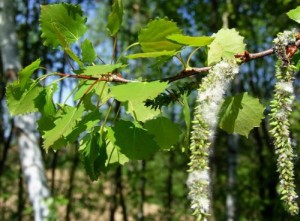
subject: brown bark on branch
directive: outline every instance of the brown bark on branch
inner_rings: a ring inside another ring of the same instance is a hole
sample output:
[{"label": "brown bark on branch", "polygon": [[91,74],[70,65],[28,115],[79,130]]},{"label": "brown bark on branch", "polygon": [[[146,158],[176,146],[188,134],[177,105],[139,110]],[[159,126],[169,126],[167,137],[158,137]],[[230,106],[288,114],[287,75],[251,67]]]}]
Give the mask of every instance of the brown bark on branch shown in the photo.
[{"label": "brown bark on branch", "polygon": [[[135,80],[129,80],[122,77],[121,74],[107,74],[103,75],[100,77],[94,77],[87,75],[80,75],[61,73],[54,73],[57,75],[63,77],[77,78],[82,79],[98,81],[117,82],[124,83],[135,82],[139,82]],[[186,69],[182,70],[180,73],[174,76],[167,78],[161,79],[161,81],[166,81],[170,83],[174,81],[189,77],[198,74],[209,71],[211,67],[209,66],[207,67],[193,67]],[[256,53],[249,53],[248,51],[238,54],[234,56],[239,59],[241,63],[244,63],[270,55],[274,53],[274,48],[272,48]],[[291,45],[286,48],[287,54],[290,58],[295,54],[297,50],[300,46],[300,35],[297,35],[297,40],[294,45]]]}]

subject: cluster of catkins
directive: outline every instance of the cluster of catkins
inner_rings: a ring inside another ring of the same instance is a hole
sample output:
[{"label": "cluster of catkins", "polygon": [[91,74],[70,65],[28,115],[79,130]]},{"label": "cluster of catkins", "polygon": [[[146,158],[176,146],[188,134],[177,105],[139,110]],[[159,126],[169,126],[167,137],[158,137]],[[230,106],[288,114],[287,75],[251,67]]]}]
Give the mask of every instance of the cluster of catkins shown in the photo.
[{"label": "cluster of catkins", "polygon": [[[210,69],[209,73],[202,81],[198,93],[194,115],[191,137],[191,144],[190,148],[191,152],[187,183],[189,190],[189,197],[191,201],[191,206],[198,221],[206,221],[210,214],[211,202],[211,196],[209,158],[211,150],[211,145],[214,141],[215,131],[218,121],[218,114],[223,97],[231,81],[239,71],[239,66],[235,61],[227,60],[222,60]],[[294,153],[291,143],[288,118],[292,110],[292,104],[294,99],[293,78],[293,67],[290,63],[289,55],[286,54],[286,47],[291,44],[295,44],[296,38],[295,32],[291,31],[287,31],[280,33],[274,41],[275,47],[274,47],[278,60],[276,67],[276,74],[277,82],[275,86],[275,91],[274,98],[271,104],[270,122],[271,128],[270,132],[274,139],[275,152],[277,156],[277,164],[279,175],[279,191],[288,211],[293,215],[298,214],[298,206],[295,200],[298,197],[295,191],[293,164]]]}]

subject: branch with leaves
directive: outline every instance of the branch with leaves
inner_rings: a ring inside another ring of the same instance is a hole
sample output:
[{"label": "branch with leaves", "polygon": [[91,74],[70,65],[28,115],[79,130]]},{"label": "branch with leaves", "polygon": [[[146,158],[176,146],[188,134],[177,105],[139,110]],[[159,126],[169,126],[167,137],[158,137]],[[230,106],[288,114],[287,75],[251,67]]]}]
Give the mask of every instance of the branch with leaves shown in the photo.
[{"label": "branch with leaves", "polygon": [[[122,165],[131,160],[143,160],[148,159],[160,150],[170,150],[175,145],[188,140],[191,132],[190,180],[188,182],[193,209],[199,220],[207,220],[211,203],[209,194],[210,188],[209,168],[208,164],[210,146],[213,142],[216,127],[218,127],[229,133],[236,133],[246,137],[254,127],[259,127],[261,120],[265,117],[263,112],[265,108],[258,100],[245,93],[226,98],[223,97],[233,77],[238,74],[238,66],[245,62],[264,57],[275,53],[278,57],[278,50],[273,48],[257,53],[250,53],[246,51],[243,37],[234,29],[222,29],[211,36],[186,36],[176,23],[167,19],[153,19],[138,33],[138,41],[130,45],[117,58],[116,53],[112,53],[111,64],[95,64],[98,57],[90,39],[81,39],[87,30],[86,19],[79,5],[62,3],[41,6],[40,24],[44,45],[53,48],[61,47],[72,62],[73,74],[55,72],[43,75],[36,79],[31,78],[32,74],[42,66],[39,58],[19,72],[18,79],[7,86],[7,104],[12,115],[40,112],[41,117],[38,123],[38,128],[44,140],[43,146],[47,151],[51,148],[55,150],[62,148],[79,139],[79,151],[87,173],[92,180],[97,180],[100,173],[107,171],[117,163]],[[184,68],[178,75],[149,82],[124,79],[121,74],[128,64],[128,59],[152,58],[162,63],[178,57]],[[171,103],[167,96],[162,95],[166,92],[183,106],[186,126],[183,133],[179,123],[175,123],[163,115],[162,105]],[[300,44],[300,34],[293,33],[294,41],[283,42],[280,54],[285,54],[281,59],[285,71],[275,76],[289,74],[293,78],[290,68],[299,69],[290,62]],[[117,44],[117,36],[122,22],[123,5],[121,0],[115,0],[108,18],[107,29],[114,42],[114,48]],[[57,82],[67,78],[78,79],[77,84],[67,97],[64,103],[55,103],[53,97],[57,88]],[[201,81],[184,85],[176,91],[170,88],[169,83],[204,72],[210,72]],[[191,57],[203,47],[207,49],[207,67],[198,68],[190,66]],[[187,96],[193,90],[199,88],[194,120],[191,129],[190,114]],[[299,211],[294,203],[295,194],[283,194],[286,202],[292,215]],[[126,112],[126,117],[113,118],[111,112],[113,106],[120,107],[114,103],[121,103],[124,111],[116,110],[117,114]],[[287,13],[289,17],[299,23],[300,7]],[[187,47],[194,48],[185,62],[181,55],[181,51]],[[41,82],[46,78],[55,75],[61,77],[43,86]],[[281,172],[293,167],[289,164],[283,165],[279,163],[282,178],[286,176]],[[74,42],[80,46],[80,54],[76,54],[72,49]],[[140,46],[140,53],[130,54],[130,48]],[[285,124],[282,128],[272,130],[276,136],[287,128]],[[279,122],[277,108],[272,113],[272,119]],[[70,106],[66,102],[71,96],[75,102],[76,106]],[[290,193],[293,193],[293,185],[289,182]],[[286,142],[289,148],[288,134],[286,133]],[[280,103],[289,111],[286,103]],[[291,175],[288,181],[293,180],[293,173]],[[277,99],[281,99],[279,95],[275,93]],[[277,147],[277,153],[282,150]]]}]

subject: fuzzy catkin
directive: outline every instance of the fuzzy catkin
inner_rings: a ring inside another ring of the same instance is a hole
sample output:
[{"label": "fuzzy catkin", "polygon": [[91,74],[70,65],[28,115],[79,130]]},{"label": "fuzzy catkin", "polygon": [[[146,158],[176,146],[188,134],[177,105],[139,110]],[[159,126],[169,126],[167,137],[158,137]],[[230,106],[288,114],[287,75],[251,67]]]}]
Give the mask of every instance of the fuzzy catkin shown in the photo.
[{"label": "fuzzy catkin", "polygon": [[274,97],[271,103],[270,123],[271,127],[270,133],[274,139],[275,153],[277,157],[277,170],[279,174],[279,192],[288,212],[292,215],[298,214],[299,210],[296,200],[298,196],[295,190],[294,177],[294,168],[293,161],[294,155],[290,137],[289,118],[292,110],[292,106],[294,99],[294,91],[293,86],[294,72],[289,59],[286,53],[286,49],[285,48],[288,44],[295,43],[295,33],[286,31],[279,34],[275,40],[274,38],[275,47],[275,51],[278,58],[278,61],[276,65],[276,77],[277,81],[275,85],[274,93]]},{"label": "fuzzy catkin", "polygon": [[238,65],[233,61],[228,61],[222,60],[210,69],[209,74],[203,80],[198,90],[197,103],[194,113],[194,117],[191,135],[191,144],[190,148],[191,152],[189,167],[189,174],[187,182],[187,185],[189,189],[189,197],[191,201],[191,206],[198,221],[199,220],[206,221],[210,213],[211,202],[209,157],[211,149],[211,145],[214,139],[216,126],[218,121],[218,114],[221,102],[230,82],[237,73],[238,73],[239,69]]}]

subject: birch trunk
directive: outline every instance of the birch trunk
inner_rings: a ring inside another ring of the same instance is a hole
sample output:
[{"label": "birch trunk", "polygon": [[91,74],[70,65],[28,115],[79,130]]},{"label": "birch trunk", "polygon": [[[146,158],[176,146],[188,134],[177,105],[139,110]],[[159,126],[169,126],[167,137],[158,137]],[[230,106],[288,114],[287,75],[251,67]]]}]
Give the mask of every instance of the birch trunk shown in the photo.
[{"label": "birch trunk", "polygon": [[[36,134],[36,121],[34,115],[25,115],[23,116],[15,117],[15,127],[17,128],[17,132],[16,136],[18,140],[19,153],[24,179],[27,185],[30,200],[32,204],[34,212],[35,221],[41,221],[46,220],[49,213],[49,209],[45,201],[50,195],[46,182],[45,172]],[[20,60],[18,54],[16,33],[14,29],[15,28],[14,15],[15,2],[10,0],[0,0],[0,40],[1,44],[0,46],[3,71],[9,78],[8,80],[16,79],[16,73],[21,67]]]}]

